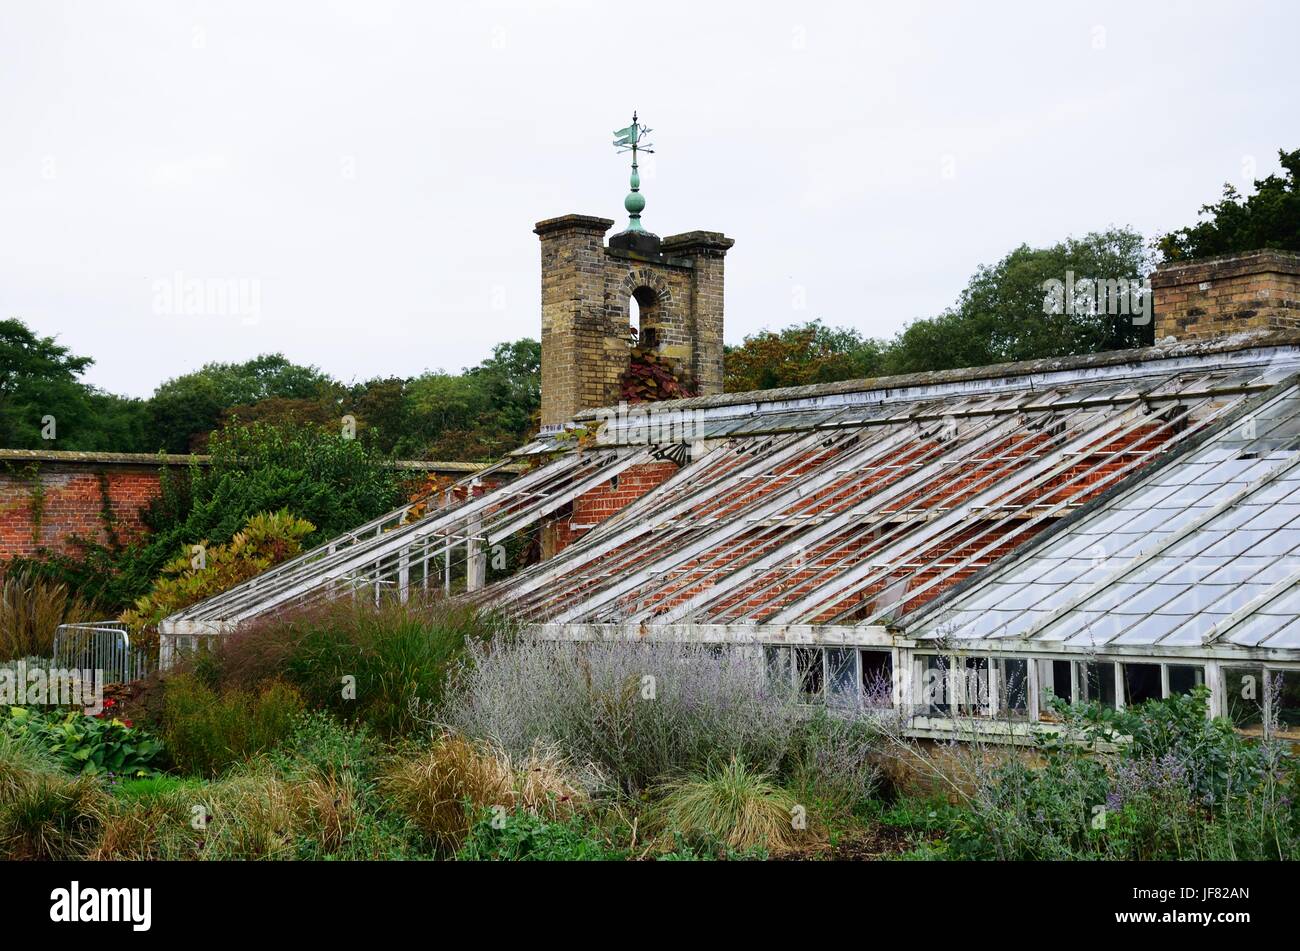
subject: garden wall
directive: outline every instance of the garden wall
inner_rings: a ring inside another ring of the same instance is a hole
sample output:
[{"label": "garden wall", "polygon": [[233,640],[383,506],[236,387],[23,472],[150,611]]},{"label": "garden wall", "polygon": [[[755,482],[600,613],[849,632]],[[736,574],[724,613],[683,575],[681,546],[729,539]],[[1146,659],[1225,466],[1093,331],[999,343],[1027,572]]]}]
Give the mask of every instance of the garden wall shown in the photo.
[{"label": "garden wall", "polygon": [[[159,493],[162,470],[169,468],[181,470],[193,464],[207,465],[207,456],[68,452],[0,449],[0,569],[12,557],[35,554],[38,550],[69,551],[74,536],[109,544],[115,540],[126,545],[146,531],[141,519],[142,512]],[[396,464],[417,476],[421,474],[458,479],[484,467],[475,463],[403,461]],[[487,484],[495,485],[497,480],[488,476]]]}]

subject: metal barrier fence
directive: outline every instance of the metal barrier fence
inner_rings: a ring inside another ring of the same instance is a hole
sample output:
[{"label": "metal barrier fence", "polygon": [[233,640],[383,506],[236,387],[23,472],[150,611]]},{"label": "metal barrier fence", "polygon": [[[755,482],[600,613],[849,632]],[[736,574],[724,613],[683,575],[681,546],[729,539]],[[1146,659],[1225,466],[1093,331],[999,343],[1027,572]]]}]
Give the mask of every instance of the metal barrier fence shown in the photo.
[{"label": "metal barrier fence", "polygon": [[125,683],[145,677],[156,669],[157,663],[151,652],[131,645],[129,632],[124,624],[114,621],[62,624],[56,630],[53,647],[54,667],[102,670],[104,683]]}]

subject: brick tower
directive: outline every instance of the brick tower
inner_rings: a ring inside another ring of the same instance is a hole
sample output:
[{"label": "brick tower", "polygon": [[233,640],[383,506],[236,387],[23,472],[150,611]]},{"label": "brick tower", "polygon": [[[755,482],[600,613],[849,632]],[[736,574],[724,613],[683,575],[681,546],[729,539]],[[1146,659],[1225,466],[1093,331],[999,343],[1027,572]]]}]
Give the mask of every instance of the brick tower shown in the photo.
[{"label": "brick tower", "polygon": [[630,217],[627,229],[606,241],[604,235],[615,223],[609,219],[573,214],[541,221],[534,227],[541,244],[542,376],[541,419],[543,430],[559,427],[580,410],[615,405],[619,400],[619,382],[630,361],[631,302],[635,298],[639,311],[639,346],[656,351],[671,363],[679,379],[702,395],[721,393],[723,369],[723,258],[735,241],[717,232],[694,231],[661,239],[643,229],[640,219],[646,201],[641,194],[636,153],[651,150],[643,137],[648,131],[634,115],[632,125],[617,132],[615,146],[632,154],[631,189],[624,203]]}]

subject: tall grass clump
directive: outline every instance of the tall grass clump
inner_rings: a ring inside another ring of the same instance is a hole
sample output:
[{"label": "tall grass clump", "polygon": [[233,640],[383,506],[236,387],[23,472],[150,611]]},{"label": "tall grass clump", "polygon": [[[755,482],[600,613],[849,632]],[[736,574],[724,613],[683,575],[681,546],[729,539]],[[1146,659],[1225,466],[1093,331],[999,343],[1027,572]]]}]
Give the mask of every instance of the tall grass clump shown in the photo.
[{"label": "tall grass clump", "polygon": [[493,637],[505,627],[499,620],[470,608],[440,601],[400,603],[389,599],[377,606],[367,598],[344,599],[262,619],[226,638],[213,653],[195,661],[195,672],[214,685],[249,690],[271,679],[281,679],[298,688],[311,708],[326,710],[344,720],[364,723],[379,735],[389,737],[409,732],[421,726],[420,711],[434,709],[441,701],[447,673],[462,657],[466,644]]},{"label": "tall grass clump", "polygon": [[422,854],[403,820],[387,814],[376,788],[376,771],[382,755],[379,746],[365,730],[348,728],[322,712],[296,715],[290,733],[275,750],[232,767],[214,782],[169,777],[119,784],[104,809],[100,836],[88,856],[93,859],[136,860],[159,859],[199,860],[290,859],[405,859]]},{"label": "tall grass clump", "polygon": [[214,690],[190,674],[180,674],[166,681],[163,732],[165,743],[176,766],[190,775],[215,776],[228,767],[272,748],[290,734],[297,716],[304,708],[303,699],[296,689],[284,683],[272,682],[250,691],[231,688],[222,691]]},{"label": "tall grass clump", "polygon": [[37,577],[19,569],[6,573],[0,586],[0,661],[34,656],[51,657],[53,653],[53,641],[59,625],[92,620],[93,610],[87,602],[71,594],[65,584]]},{"label": "tall grass clump", "polygon": [[766,774],[752,770],[734,757],[729,763],[668,782],[658,789],[659,800],[651,812],[651,828],[663,836],[678,836],[689,845],[710,848],[718,844],[739,852],[762,849],[775,854],[787,853],[814,840],[795,797],[780,787]]},{"label": "tall grass clump", "polygon": [[[836,772],[846,757],[868,759],[867,743],[853,750],[837,726],[825,731],[842,742],[819,763],[816,747],[820,735],[809,729],[809,713],[796,696],[767,687],[761,655],[735,650],[716,651],[707,645],[613,641],[577,644],[517,638],[473,645],[454,680],[440,714],[443,723],[466,735],[489,741],[518,756],[540,743],[557,745],[576,761],[596,764],[630,793],[639,793],[664,777],[724,765],[736,757],[764,773],[787,775],[804,762],[810,771]],[[850,769],[839,771],[846,785],[854,784]]]},{"label": "tall grass clump", "polygon": [[571,816],[578,807],[589,802],[589,792],[558,751],[538,746],[516,762],[506,750],[447,733],[428,746],[412,750],[394,759],[380,777],[379,790],[393,809],[418,830],[427,843],[442,854],[454,853],[470,832],[476,818],[486,809],[503,816],[510,810],[521,810],[550,819]]},{"label": "tall grass clump", "polygon": [[0,858],[8,860],[64,860],[80,858],[98,834],[104,798],[101,788],[90,777],[73,777],[60,770],[56,759],[30,738],[13,736],[0,732]]}]

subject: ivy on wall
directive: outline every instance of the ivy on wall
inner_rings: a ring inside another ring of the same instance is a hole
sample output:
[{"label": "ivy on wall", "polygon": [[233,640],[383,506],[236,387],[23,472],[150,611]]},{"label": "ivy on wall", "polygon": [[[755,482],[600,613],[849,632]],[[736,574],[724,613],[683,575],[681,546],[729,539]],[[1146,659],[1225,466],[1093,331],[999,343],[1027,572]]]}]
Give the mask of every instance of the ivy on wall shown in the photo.
[{"label": "ivy on wall", "polygon": [[29,483],[29,494],[33,544],[39,545],[41,541],[41,531],[45,510],[46,499],[44,484],[41,478],[39,465],[33,463],[23,470],[25,478]]},{"label": "ivy on wall", "polygon": [[109,548],[115,552],[121,552],[123,547],[119,536],[116,516],[112,506],[110,484],[107,474],[103,469],[97,472],[100,494],[100,518],[104,528]]}]

